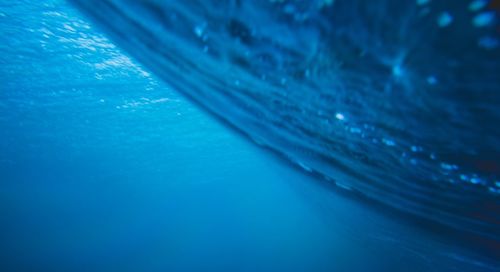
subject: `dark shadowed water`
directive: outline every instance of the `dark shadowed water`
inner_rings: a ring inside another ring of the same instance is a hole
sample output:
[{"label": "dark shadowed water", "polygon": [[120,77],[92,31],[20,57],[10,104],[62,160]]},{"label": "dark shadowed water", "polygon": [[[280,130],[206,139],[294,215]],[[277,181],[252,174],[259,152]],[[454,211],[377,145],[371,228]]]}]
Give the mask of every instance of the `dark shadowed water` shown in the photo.
[{"label": "dark shadowed water", "polygon": [[[0,266],[6,271],[427,271],[497,271],[500,246],[499,92],[499,34],[496,1],[291,1],[74,1],[76,8],[61,0],[45,1],[0,1]],[[128,53],[122,52],[105,34]]]}]

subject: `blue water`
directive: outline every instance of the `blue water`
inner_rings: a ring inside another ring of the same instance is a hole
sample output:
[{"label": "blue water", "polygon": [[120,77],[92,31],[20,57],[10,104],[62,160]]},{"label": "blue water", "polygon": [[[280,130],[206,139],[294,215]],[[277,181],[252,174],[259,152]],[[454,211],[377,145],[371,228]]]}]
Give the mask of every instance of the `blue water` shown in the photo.
[{"label": "blue water", "polygon": [[[462,82],[465,89],[452,104],[454,73],[447,73],[442,67],[414,69],[408,78],[409,67],[422,67],[421,59],[390,65],[390,73],[377,76],[387,93],[376,95],[369,91],[361,77],[360,68],[368,74],[377,69],[378,58],[360,66],[351,49],[341,53],[349,73],[343,71],[330,51],[320,50],[321,32],[312,23],[293,32],[274,21],[275,13],[259,17],[261,36],[246,31],[240,20],[230,23],[229,33],[237,38],[236,45],[217,32],[217,17],[200,21],[193,1],[171,6],[188,18],[171,37],[161,36],[154,45],[144,46],[144,33],[130,27],[129,22],[104,7],[94,6],[95,16],[83,4],[82,11],[61,0],[43,1],[0,1],[0,266],[3,271],[498,271],[498,217],[498,108],[498,79],[493,69],[498,67],[498,41],[488,28],[490,19],[479,1],[464,7],[471,20],[476,55],[490,62],[476,64],[476,71]],[[429,29],[452,29],[460,16],[439,6]],[[133,20],[143,18],[148,1],[119,5]],[[150,21],[139,20],[155,39],[168,31],[156,24],[158,17],[147,17]],[[286,6],[282,1],[270,1],[286,14],[305,15],[311,7]],[[308,93],[303,91],[328,85],[338,75],[337,98],[329,92]],[[245,17],[268,6],[246,5],[239,19],[251,25]],[[287,49],[301,47],[313,66],[299,67],[304,57]],[[359,44],[373,44],[375,52],[382,52],[374,37],[357,38]],[[254,63],[238,55],[245,50],[275,59],[253,57]],[[422,126],[439,117],[444,131],[435,131],[436,125]],[[408,109],[407,127],[401,128],[401,109]],[[438,96],[418,95],[419,88],[444,94]],[[318,153],[332,155],[327,160],[318,160]],[[195,39],[201,39],[196,50],[189,47]],[[431,113],[444,115],[426,118],[427,104]],[[468,95],[467,85],[482,96]],[[125,39],[112,30],[133,34]],[[268,42],[266,37],[278,34],[276,42]],[[427,1],[417,1],[418,8],[425,9]],[[423,110],[421,121],[413,111]],[[108,35],[128,52],[121,51]],[[286,26],[298,27],[285,18]],[[112,18],[112,25],[106,25],[106,18]],[[196,6],[205,9],[209,2]],[[445,200],[452,208],[440,205]]]}]

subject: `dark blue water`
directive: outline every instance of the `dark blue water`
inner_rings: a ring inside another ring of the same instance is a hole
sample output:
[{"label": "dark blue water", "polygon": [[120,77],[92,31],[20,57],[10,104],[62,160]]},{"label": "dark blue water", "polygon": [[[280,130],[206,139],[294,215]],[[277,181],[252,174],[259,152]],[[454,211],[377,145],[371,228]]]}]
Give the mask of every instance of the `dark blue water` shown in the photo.
[{"label": "dark blue water", "polygon": [[[441,1],[382,1],[376,4],[352,1],[193,1],[160,3],[156,1],[76,1],[92,22],[67,2],[56,0],[40,3],[33,1],[0,1],[0,265],[3,271],[418,271],[497,271],[499,243],[499,134],[498,21],[494,2],[458,1],[452,5]],[[104,36],[109,35],[125,53]]]}]

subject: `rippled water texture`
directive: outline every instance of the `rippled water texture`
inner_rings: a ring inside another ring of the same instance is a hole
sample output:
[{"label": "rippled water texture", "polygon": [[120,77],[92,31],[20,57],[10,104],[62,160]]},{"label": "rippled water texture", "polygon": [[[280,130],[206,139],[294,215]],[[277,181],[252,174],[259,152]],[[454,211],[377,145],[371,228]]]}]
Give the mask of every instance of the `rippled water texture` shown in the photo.
[{"label": "rippled water texture", "polygon": [[[74,1],[75,5],[63,0],[0,0],[0,271],[408,271],[498,271],[500,260],[498,220],[498,103],[496,70],[498,63],[498,20],[495,1],[451,1],[455,6],[437,1],[375,1],[296,1]],[[229,127],[235,127],[266,148],[261,148]]]},{"label": "rippled water texture", "polygon": [[313,1],[214,1],[131,1],[73,0],[75,4],[99,23],[121,46],[172,86],[251,137],[257,143],[266,146],[330,183],[411,214],[483,237],[497,249],[500,241],[500,108],[500,61],[498,1],[425,1],[355,1],[351,0]]}]

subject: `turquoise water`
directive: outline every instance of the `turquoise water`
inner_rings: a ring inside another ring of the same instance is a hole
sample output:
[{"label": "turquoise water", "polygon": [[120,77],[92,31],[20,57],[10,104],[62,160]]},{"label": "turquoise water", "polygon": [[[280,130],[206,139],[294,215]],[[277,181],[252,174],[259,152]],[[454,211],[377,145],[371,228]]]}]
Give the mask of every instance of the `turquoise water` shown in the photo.
[{"label": "turquoise water", "polygon": [[[334,187],[322,177],[307,170],[311,167],[296,159],[303,166],[295,167],[270,148],[257,145],[232,126],[216,118],[179,93],[174,83],[166,83],[107,39],[101,29],[67,2],[55,0],[41,3],[32,1],[0,1],[0,202],[0,266],[3,271],[496,271],[498,266],[498,241],[472,238],[447,226],[424,225],[421,220],[341,188],[350,186],[337,180],[341,187]],[[472,200],[479,196],[498,206],[497,194],[487,191],[494,183],[495,173],[492,181],[470,189]],[[335,119],[353,118],[343,110]]]}]

